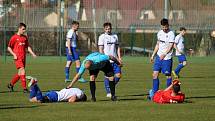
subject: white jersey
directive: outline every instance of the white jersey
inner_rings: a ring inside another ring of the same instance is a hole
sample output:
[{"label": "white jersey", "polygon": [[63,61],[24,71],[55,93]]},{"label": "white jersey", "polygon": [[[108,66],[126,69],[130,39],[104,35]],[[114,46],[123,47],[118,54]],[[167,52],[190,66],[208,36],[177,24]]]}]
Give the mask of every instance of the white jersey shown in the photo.
[{"label": "white jersey", "polygon": [[[171,43],[175,43],[174,42],[175,35],[173,31],[168,31],[170,32],[166,33],[162,30],[160,30],[157,34],[157,38],[159,42],[159,48],[157,53],[159,57],[160,56],[163,54],[165,54],[168,48]],[[172,51],[171,49],[169,53],[167,53],[167,54],[164,59],[164,60],[168,60],[172,58],[173,49]]]},{"label": "white jersey", "polygon": [[65,88],[59,91],[56,91],[56,92],[58,95],[58,101],[68,101],[69,98],[73,96],[76,96],[79,100],[83,95],[84,93],[78,88],[73,88],[65,89]]},{"label": "white jersey", "polygon": [[[184,53],[184,39],[182,35],[180,34],[178,34],[175,38],[175,42],[177,47],[179,51]],[[177,50],[176,52],[176,56],[182,55],[181,54],[181,52],[180,54]]]},{"label": "white jersey", "polygon": [[98,46],[102,46],[104,47],[103,51],[104,49],[104,54],[106,55],[110,55],[116,57],[117,57],[117,46],[119,45],[118,38],[116,34],[110,34],[110,35],[106,33],[104,33],[100,35],[99,38],[98,42]]},{"label": "white jersey", "polygon": [[69,39],[70,39],[70,44],[69,46],[67,40],[66,42],[66,47],[77,47],[77,36],[73,29],[70,29],[67,33],[66,38]]}]

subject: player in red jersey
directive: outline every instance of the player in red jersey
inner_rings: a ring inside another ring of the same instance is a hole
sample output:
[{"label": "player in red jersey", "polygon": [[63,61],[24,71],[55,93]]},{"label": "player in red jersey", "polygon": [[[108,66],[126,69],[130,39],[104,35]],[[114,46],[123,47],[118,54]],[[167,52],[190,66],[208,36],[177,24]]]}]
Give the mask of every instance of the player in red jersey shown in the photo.
[{"label": "player in red jersey", "polygon": [[34,53],[29,45],[27,36],[25,34],[26,29],[26,25],[23,23],[19,23],[18,28],[18,32],[14,35],[11,38],[8,45],[8,50],[13,56],[14,61],[17,69],[18,71],[18,73],[14,75],[14,76],[11,81],[8,85],[8,87],[11,92],[14,91],[13,88],[16,82],[17,82],[20,78],[24,93],[28,92],[27,88],[26,87],[25,69],[26,53],[26,48],[30,54],[35,58],[36,57],[35,53]]},{"label": "player in red jersey", "polygon": [[180,84],[179,80],[174,80],[172,84],[167,88],[165,90],[161,90],[157,91],[153,97],[153,101],[157,103],[162,103],[160,104],[169,103],[180,103],[184,102],[185,96],[186,95],[181,92],[180,91]]}]

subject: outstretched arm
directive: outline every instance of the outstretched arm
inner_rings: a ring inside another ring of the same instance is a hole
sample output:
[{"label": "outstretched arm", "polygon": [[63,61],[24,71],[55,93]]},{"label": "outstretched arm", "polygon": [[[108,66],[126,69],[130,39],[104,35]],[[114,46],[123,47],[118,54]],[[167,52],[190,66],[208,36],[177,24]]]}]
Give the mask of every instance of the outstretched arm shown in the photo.
[{"label": "outstretched arm", "polygon": [[80,77],[80,75],[81,74],[77,73],[70,84],[66,87],[69,88],[71,88],[77,81]]}]

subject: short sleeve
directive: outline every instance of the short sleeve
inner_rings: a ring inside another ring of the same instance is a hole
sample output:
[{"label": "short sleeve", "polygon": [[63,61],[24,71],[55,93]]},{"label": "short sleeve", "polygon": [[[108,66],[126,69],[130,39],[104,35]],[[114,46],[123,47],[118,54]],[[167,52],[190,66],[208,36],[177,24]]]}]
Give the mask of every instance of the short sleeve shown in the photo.
[{"label": "short sleeve", "polygon": [[12,36],[8,44],[8,48],[9,47],[13,48],[15,43],[15,39],[16,40],[14,36]]},{"label": "short sleeve", "polygon": [[69,39],[71,39],[73,35],[74,31],[73,30],[69,30],[67,33],[67,36],[65,36]]},{"label": "short sleeve", "polygon": [[170,43],[174,43],[175,41],[175,36],[174,32],[171,31],[169,37],[170,35],[169,42]]},{"label": "short sleeve", "polygon": [[119,45],[119,42],[118,37],[115,33],[114,37],[116,40],[116,45]]},{"label": "short sleeve", "polygon": [[103,35],[100,35],[99,38],[98,42],[98,46],[104,46],[104,42]]},{"label": "short sleeve", "polygon": [[176,36],[175,39],[175,43],[178,44],[180,39],[180,36]]}]

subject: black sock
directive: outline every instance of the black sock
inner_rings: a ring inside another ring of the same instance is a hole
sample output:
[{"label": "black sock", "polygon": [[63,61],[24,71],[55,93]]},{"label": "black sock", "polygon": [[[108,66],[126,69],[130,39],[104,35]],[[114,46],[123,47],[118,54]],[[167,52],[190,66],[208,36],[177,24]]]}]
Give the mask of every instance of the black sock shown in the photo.
[{"label": "black sock", "polygon": [[115,82],[113,81],[109,81],[109,84],[112,97],[113,96],[115,96]]},{"label": "black sock", "polygon": [[95,81],[90,81],[90,89],[92,98],[95,98],[95,94],[96,86]]}]

